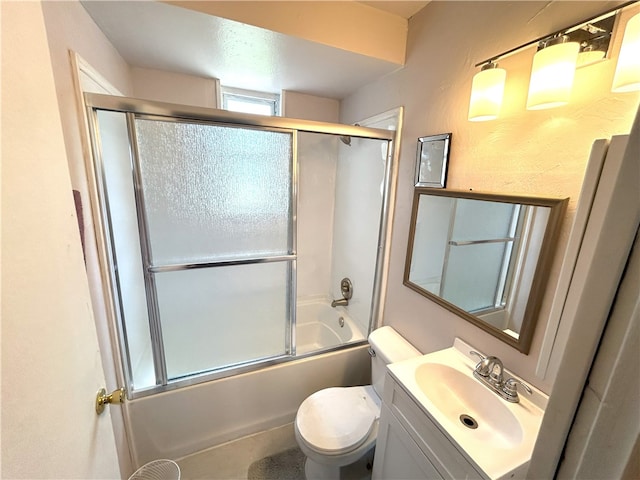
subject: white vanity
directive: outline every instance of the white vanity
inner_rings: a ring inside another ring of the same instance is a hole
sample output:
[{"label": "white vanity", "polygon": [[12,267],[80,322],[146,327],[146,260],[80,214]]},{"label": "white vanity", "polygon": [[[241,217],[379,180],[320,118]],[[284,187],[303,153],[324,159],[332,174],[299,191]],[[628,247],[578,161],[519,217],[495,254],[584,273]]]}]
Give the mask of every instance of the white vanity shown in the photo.
[{"label": "white vanity", "polygon": [[[473,374],[478,360],[469,353],[475,349],[457,338],[453,347],[419,357],[389,365],[386,378],[373,473],[373,478],[382,480],[451,479],[501,479],[524,478],[527,470],[547,402],[546,395],[532,387],[531,395],[520,389],[519,403],[508,402],[475,378]],[[520,380],[505,369],[503,379],[513,378]]]}]

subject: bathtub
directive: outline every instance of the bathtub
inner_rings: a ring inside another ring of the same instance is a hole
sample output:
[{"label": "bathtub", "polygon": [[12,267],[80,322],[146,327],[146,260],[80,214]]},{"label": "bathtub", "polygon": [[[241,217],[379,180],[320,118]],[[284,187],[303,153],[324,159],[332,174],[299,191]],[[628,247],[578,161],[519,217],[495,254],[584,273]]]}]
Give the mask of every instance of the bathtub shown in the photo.
[{"label": "bathtub", "polygon": [[[370,360],[366,343],[343,349],[335,349],[338,345],[367,339],[344,307],[333,308],[325,301],[299,302],[297,309],[296,332],[298,359],[253,371],[127,401],[123,406],[127,418],[129,442],[134,464],[138,466],[157,458],[177,459],[238,438],[292,422],[299,406],[304,399],[314,392],[327,387],[370,384]],[[321,351],[313,356],[312,351]]]},{"label": "bathtub", "polygon": [[316,351],[328,349],[345,344],[365,340],[365,336],[358,326],[351,318],[344,307],[332,307],[325,301],[312,301],[310,302],[298,302],[296,324],[296,355],[303,355]]}]

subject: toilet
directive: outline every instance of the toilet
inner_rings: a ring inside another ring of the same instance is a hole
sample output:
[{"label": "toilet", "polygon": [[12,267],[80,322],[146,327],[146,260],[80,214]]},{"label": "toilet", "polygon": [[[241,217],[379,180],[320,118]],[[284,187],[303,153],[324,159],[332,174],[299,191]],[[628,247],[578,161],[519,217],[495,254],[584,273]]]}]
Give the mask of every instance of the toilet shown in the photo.
[{"label": "toilet", "polygon": [[370,333],[369,339],[372,368],[372,385],[349,387],[332,387],[315,392],[303,401],[298,410],[294,424],[296,439],[301,450],[306,455],[305,474],[307,480],[366,478],[373,463],[373,455],[378,429],[386,365],[421,355],[417,350],[391,327],[384,326]]}]

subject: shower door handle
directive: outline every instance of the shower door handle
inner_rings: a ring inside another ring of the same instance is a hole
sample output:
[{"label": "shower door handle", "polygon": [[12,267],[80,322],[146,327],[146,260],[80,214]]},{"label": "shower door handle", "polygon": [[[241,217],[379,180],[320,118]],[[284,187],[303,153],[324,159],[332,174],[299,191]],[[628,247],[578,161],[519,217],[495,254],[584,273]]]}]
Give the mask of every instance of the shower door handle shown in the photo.
[{"label": "shower door handle", "polygon": [[125,399],[125,389],[126,388],[122,387],[107,395],[106,389],[102,388],[98,391],[96,396],[95,405],[96,412],[99,416],[104,410],[106,404],[119,403],[124,403]]}]

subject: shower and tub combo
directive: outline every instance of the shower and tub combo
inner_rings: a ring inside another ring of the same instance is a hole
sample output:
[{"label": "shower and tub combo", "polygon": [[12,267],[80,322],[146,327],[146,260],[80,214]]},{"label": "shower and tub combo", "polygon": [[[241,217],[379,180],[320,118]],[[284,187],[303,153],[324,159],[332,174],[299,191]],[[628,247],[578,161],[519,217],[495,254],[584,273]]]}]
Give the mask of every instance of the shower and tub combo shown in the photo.
[{"label": "shower and tub combo", "polygon": [[325,387],[369,383],[366,339],[381,317],[380,303],[385,273],[387,227],[395,173],[388,116],[378,124],[373,121],[366,127],[257,116],[93,94],[85,94],[94,158],[89,174],[93,179],[94,220],[98,234],[105,296],[112,311],[114,346],[122,362],[121,374],[129,400],[125,405],[126,429],[135,464],[158,458],[176,458],[238,437],[292,422],[299,404],[310,394]]},{"label": "shower and tub combo", "polygon": [[312,300],[298,302],[297,309],[296,337],[297,341],[296,351],[299,356],[309,353],[352,343],[365,341],[367,332],[362,332],[362,327],[350,317],[347,309],[342,306],[331,306],[334,301],[330,303],[324,299]]}]

